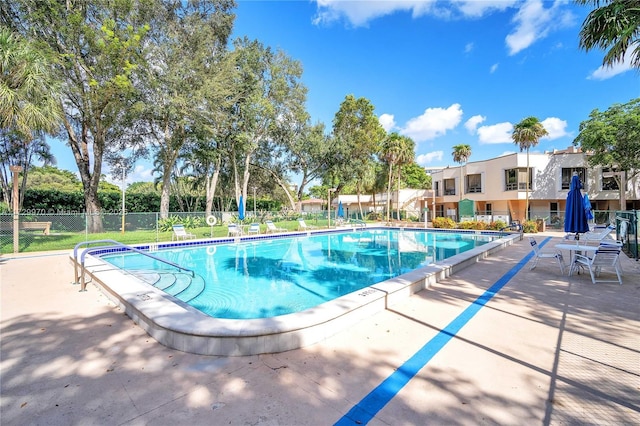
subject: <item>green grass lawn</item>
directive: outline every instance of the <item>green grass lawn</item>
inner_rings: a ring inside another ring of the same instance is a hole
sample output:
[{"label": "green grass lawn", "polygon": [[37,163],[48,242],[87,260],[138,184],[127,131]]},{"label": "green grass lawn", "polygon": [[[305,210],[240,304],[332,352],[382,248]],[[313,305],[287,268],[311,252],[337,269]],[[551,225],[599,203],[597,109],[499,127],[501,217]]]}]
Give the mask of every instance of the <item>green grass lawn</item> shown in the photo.
[{"label": "green grass lawn", "polygon": [[[82,242],[108,239],[117,241],[128,245],[153,242],[172,242],[172,231],[161,232],[154,230],[135,230],[122,233],[117,231],[92,234],[87,234],[83,232],[53,232],[49,235],[44,235],[40,232],[20,231],[19,236],[19,253],[59,250],[73,250],[76,244]],[[218,225],[213,227],[187,228],[187,232],[195,235],[197,239],[208,238],[219,238],[227,236],[227,225]],[[13,234],[1,234],[0,239],[0,253],[6,254],[13,253]],[[275,224],[279,228],[294,231],[298,229],[298,221],[282,221]],[[327,220],[313,220],[306,223],[315,227],[327,227]],[[261,224],[261,233],[266,233],[266,225]]]}]

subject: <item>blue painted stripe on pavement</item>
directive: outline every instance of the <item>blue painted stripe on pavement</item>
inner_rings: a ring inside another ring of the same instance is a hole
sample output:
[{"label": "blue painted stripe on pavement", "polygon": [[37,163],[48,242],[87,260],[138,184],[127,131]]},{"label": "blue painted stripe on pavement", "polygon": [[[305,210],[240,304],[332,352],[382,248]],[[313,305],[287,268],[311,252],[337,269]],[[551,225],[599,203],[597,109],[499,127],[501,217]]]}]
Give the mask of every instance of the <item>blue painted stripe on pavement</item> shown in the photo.
[{"label": "blue painted stripe on pavement", "polygon": [[[471,319],[488,301],[516,275],[533,256],[532,251],[506,273],[470,305],[392,374],[366,396],[339,420],[335,424],[335,426],[359,425],[366,424],[411,380]],[[539,246],[543,246],[551,237],[547,237]]]}]

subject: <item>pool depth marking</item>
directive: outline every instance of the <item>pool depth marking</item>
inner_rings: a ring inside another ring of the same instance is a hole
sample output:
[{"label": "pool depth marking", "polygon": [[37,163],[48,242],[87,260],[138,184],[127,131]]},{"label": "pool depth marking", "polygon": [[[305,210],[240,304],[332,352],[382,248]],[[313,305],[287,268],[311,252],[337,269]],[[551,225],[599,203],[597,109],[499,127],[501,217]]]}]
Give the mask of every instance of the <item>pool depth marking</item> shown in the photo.
[{"label": "pool depth marking", "polygon": [[[435,336],[430,340],[410,358],[393,373],[345,414],[335,425],[339,426],[367,424],[440,350],[478,313],[480,309],[524,267],[534,255],[530,252],[499,279]],[[551,237],[547,237],[540,245],[541,249],[549,241]]]}]

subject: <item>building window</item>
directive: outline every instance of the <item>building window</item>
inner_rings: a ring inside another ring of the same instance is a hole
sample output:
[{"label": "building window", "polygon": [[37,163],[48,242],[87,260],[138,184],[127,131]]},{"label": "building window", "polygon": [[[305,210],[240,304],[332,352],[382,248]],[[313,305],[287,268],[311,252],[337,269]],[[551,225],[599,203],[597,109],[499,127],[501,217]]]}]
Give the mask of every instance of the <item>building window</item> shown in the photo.
[{"label": "building window", "polygon": [[485,211],[486,215],[492,215],[492,204],[490,203],[486,203]]},{"label": "building window", "polygon": [[444,179],[444,195],[456,195],[455,184],[455,179]]},{"label": "building window", "polygon": [[[527,181],[526,168],[517,168],[515,169],[511,169],[505,170],[505,186],[507,191],[512,190],[527,190]],[[529,190],[531,190],[532,184],[532,176],[531,169],[529,169]]]},{"label": "building window", "polygon": [[482,192],[481,183],[481,175],[479,174],[474,174],[470,175],[466,175],[466,185],[467,193],[478,193]]},{"label": "building window", "polygon": [[435,184],[435,195],[439,197],[441,195],[440,192],[440,181],[436,181]]},{"label": "building window", "polygon": [[562,182],[562,186],[561,189],[566,190],[570,190],[570,183],[574,172],[578,173],[578,175],[582,183],[584,189],[586,190],[586,168],[562,168],[562,174],[561,178]]},{"label": "building window", "polygon": [[614,176],[614,171],[609,168],[602,168],[602,190],[619,190],[619,186]]}]

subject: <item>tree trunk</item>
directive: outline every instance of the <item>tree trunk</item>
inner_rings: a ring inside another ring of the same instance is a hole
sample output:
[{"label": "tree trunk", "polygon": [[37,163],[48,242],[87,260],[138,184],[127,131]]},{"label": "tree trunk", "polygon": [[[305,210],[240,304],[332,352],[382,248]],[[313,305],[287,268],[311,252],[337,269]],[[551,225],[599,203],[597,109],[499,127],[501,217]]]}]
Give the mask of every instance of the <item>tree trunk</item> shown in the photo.
[{"label": "tree trunk", "polygon": [[390,220],[390,210],[391,206],[390,203],[391,193],[392,173],[392,165],[390,162],[389,169],[389,175],[387,193],[386,211],[387,215],[387,222],[391,221]]},{"label": "tree trunk", "polygon": [[213,202],[216,190],[220,172],[221,156],[216,161],[215,170],[211,176],[206,176],[206,203],[205,212],[207,217],[212,214],[213,206]]},{"label": "tree trunk", "polygon": [[160,209],[160,219],[166,219],[168,218],[170,199],[170,191],[171,173],[172,167],[165,162],[163,166],[162,188],[161,192]]}]

